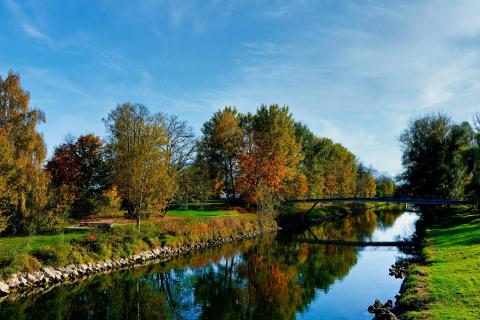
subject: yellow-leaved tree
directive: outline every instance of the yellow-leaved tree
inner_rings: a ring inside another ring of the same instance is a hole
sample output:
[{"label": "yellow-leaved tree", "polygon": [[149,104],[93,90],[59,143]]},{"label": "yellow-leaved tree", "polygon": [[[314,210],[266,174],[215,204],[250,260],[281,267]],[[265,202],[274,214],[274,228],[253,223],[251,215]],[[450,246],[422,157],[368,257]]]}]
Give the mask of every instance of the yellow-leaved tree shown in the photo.
[{"label": "yellow-leaved tree", "polygon": [[137,229],[140,230],[140,219],[148,213],[164,215],[168,203],[175,193],[177,186],[175,179],[169,172],[169,166],[171,162],[171,153],[168,147],[169,143],[168,134],[163,115],[151,115],[145,106],[138,104],[125,103],[116,107],[104,121],[109,134],[107,147],[109,160],[113,170],[113,182],[122,198],[130,216],[135,218],[137,223]]},{"label": "yellow-leaved tree", "polygon": [[39,221],[47,200],[48,175],[43,171],[43,166],[46,155],[46,149],[42,135],[37,130],[37,125],[45,121],[45,115],[38,109],[29,107],[30,94],[21,88],[19,75],[10,72],[4,80],[0,77],[0,171],[0,209],[2,217],[0,223],[5,227],[7,215],[12,232],[20,231],[25,232],[35,227]]}]

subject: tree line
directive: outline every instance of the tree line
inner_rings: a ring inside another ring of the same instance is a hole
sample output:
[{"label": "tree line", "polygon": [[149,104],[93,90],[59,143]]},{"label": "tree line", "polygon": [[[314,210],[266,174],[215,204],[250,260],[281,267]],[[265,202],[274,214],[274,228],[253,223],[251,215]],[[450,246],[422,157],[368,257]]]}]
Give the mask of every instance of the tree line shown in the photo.
[{"label": "tree line", "polygon": [[273,211],[283,201],[291,198],[331,196],[335,195],[368,197],[392,194],[395,186],[391,179],[384,177],[374,179],[372,169],[366,167],[345,147],[329,139],[315,136],[307,126],[295,120],[287,106],[261,105],[255,113],[240,113],[233,107],[226,107],[218,111],[203,125],[201,137],[196,137],[191,126],[176,116],[162,113],[152,113],[144,105],[129,103],[118,104],[104,119],[107,135],[104,139],[91,133],[75,137],[70,136],[60,145],[55,148],[49,160],[42,134],[38,132],[38,125],[46,121],[42,111],[29,105],[30,95],[21,87],[19,75],[10,72],[5,79],[0,78],[0,232],[29,232],[51,226],[66,218],[80,218],[106,208],[121,208],[139,224],[141,217],[152,214],[163,216],[168,208],[177,203],[223,198],[230,204],[246,206],[261,212]]},{"label": "tree line", "polygon": [[402,149],[402,163],[404,170],[398,177],[401,187],[398,192],[408,195],[427,198],[460,199],[468,198],[474,200],[478,205],[480,197],[480,114],[475,115],[473,125],[466,121],[458,123],[446,114],[441,113],[423,116],[410,122],[407,128],[400,137],[400,141]]}]

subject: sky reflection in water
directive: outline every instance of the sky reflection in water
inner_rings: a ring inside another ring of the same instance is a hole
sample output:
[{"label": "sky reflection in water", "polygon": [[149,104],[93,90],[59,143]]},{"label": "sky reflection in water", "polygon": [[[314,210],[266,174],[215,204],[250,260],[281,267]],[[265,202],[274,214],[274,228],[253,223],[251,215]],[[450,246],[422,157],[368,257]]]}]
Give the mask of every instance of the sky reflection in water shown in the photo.
[{"label": "sky reflection in water", "polygon": [[377,298],[382,300],[393,299],[401,286],[401,280],[388,276],[388,268],[401,253],[397,248],[365,248],[307,243],[302,240],[323,239],[334,239],[388,241],[407,236],[413,232],[416,215],[408,212],[403,214],[365,212],[339,221],[329,222],[292,233],[284,233],[238,243],[176,259],[160,264],[96,277],[78,284],[56,288],[45,294],[26,298],[13,302],[7,301],[0,304],[0,319],[296,319],[372,319],[365,309]]}]

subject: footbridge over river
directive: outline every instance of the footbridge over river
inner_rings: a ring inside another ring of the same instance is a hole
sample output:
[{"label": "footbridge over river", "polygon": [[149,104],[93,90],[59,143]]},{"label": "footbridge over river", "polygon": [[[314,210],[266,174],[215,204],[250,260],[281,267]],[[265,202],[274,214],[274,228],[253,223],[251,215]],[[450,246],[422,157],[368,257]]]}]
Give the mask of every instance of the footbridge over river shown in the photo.
[{"label": "footbridge over river", "polygon": [[311,208],[304,214],[307,215],[319,204],[324,203],[381,203],[404,204],[409,204],[417,206],[428,206],[451,205],[458,205],[471,204],[471,200],[461,199],[440,199],[426,198],[404,197],[355,197],[333,196],[332,197],[318,198],[295,199],[287,201],[287,203],[313,204]]}]

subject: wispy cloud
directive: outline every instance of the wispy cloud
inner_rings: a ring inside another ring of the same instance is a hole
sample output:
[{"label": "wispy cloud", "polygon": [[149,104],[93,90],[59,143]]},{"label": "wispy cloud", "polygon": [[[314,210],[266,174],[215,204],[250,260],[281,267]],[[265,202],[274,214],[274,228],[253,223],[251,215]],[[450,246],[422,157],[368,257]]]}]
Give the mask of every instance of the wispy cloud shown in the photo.
[{"label": "wispy cloud", "polygon": [[[176,113],[190,122],[198,129],[214,110],[225,105],[235,105],[242,111],[254,111],[262,103],[276,103],[289,105],[296,118],[308,124],[316,134],[329,137],[351,149],[366,164],[396,174],[400,169],[400,154],[398,137],[410,119],[424,113],[442,110],[453,115],[456,120],[470,119],[480,100],[480,2],[476,0],[358,1],[353,0],[335,1],[287,0],[254,1],[139,0],[133,3],[110,0],[94,1],[83,14],[96,23],[87,25],[83,16],[77,16],[76,10],[83,6],[56,2],[63,9],[50,12],[39,11],[33,1],[4,0],[9,15],[24,34],[39,41],[21,42],[43,58],[12,65],[7,60],[2,63],[25,74],[34,101],[57,101],[48,105],[55,130],[50,136],[70,127],[102,129],[101,118],[117,103],[128,101],[144,103],[154,110]],[[55,20],[64,8],[72,18],[72,25],[64,30],[64,18]],[[16,36],[1,34],[1,38],[16,41]]]},{"label": "wispy cloud", "polygon": [[42,40],[47,42],[51,42],[50,38],[36,26],[31,22],[32,18],[30,17],[24,12],[19,4],[13,0],[5,0],[5,4],[8,9],[18,22],[21,28],[27,35],[37,39]]},{"label": "wispy cloud", "polygon": [[[365,161],[382,170],[387,170],[396,175],[400,169],[399,147],[397,139],[402,129],[411,117],[438,109],[445,110],[460,119],[469,119],[469,114],[478,106],[480,70],[480,52],[478,47],[480,24],[477,14],[480,10],[480,1],[456,1],[447,3],[438,1],[390,2],[372,1],[362,5],[346,1],[336,13],[319,6],[309,9],[316,14],[315,19],[308,19],[298,28],[293,22],[288,36],[279,35],[276,40],[260,41],[245,43],[237,58],[237,70],[231,73],[240,73],[239,80],[221,90],[210,92],[205,95],[206,103],[218,107],[227,104],[235,104],[241,108],[251,109],[263,102],[289,104],[297,117],[308,123],[317,134],[326,135],[348,146]],[[290,19],[299,19],[293,8],[289,8]],[[285,12],[284,6],[272,10],[280,16]]]}]

